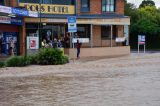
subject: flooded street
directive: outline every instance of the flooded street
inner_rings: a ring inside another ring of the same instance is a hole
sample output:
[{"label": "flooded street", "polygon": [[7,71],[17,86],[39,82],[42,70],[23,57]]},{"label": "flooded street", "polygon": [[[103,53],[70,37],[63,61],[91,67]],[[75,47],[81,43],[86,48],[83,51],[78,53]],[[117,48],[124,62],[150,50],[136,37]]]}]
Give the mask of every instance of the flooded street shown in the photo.
[{"label": "flooded street", "polygon": [[132,54],[129,56],[114,58],[110,58],[95,60],[90,61],[86,59],[78,60],[65,65],[49,66],[30,66],[23,68],[8,68],[0,69],[0,106],[160,106],[160,53],[154,53],[152,54],[144,54],[146,55],[138,54]]}]

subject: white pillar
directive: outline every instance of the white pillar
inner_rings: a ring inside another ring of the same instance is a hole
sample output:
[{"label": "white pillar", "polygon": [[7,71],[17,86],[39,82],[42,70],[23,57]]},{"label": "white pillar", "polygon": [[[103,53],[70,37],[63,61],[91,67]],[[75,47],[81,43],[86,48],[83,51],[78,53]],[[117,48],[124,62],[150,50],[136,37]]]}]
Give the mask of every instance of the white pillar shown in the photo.
[{"label": "white pillar", "polygon": [[72,48],[72,32],[70,32],[70,48]]},{"label": "white pillar", "polygon": [[90,28],[90,43],[92,49],[93,47],[93,25],[91,23]]},{"label": "white pillar", "polygon": [[128,25],[124,25],[124,36],[126,39],[126,45],[129,45],[129,26]]},{"label": "white pillar", "polygon": [[113,32],[113,25],[111,25],[111,44],[110,44],[112,48],[113,45],[112,44]]}]

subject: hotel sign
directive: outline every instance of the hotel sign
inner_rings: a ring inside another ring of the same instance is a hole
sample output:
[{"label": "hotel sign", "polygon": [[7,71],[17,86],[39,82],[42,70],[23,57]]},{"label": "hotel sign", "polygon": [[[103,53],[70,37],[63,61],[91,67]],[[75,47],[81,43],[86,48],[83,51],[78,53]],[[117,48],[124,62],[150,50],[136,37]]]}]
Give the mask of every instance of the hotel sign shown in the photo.
[{"label": "hotel sign", "polygon": [[30,11],[40,12],[41,10],[41,13],[50,14],[75,14],[75,7],[72,5],[55,5],[45,4],[41,4],[41,6],[40,8],[40,4],[28,3],[19,3],[19,6],[27,7],[25,8]]}]

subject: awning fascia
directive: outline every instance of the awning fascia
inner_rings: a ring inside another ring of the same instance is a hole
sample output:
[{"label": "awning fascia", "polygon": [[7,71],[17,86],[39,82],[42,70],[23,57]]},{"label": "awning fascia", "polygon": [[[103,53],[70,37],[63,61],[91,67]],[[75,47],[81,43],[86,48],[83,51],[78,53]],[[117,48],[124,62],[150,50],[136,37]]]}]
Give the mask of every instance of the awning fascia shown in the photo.
[{"label": "awning fascia", "polygon": [[[130,25],[130,18],[128,17],[126,18],[119,18],[105,19],[77,19],[77,24],[85,24],[100,25]],[[57,19],[53,18],[54,19],[48,18],[41,18],[41,22],[48,23],[67,23],[67,19],[59,19],[55,18]],[[35,23],[40,22],[40,18],[25,18],[25,22],[30,23]]]}]

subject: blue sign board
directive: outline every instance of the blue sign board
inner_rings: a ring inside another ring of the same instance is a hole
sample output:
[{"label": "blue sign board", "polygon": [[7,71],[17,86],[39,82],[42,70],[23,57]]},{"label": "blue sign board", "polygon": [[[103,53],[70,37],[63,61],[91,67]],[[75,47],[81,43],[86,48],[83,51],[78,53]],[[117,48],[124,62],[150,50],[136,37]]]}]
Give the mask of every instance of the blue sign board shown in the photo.
[{"label": "blue sign board", "polygon": [[68,19],[68,32],[77,32],[76,18],[76,16],[69,16]]},{"label": "blue sign board", "polygon": [[23,25],[23,20],[20,18],[11,18],[11,24],[18,25]]},{"label": "blue sign board", "polygon": [[145,44],[145,35],[138,35],[138,43],[141,44]]},{"label": "blue sign board", "polygon": [[22,16],[29,16],[29,12],[26,10],[16,8],[12,8],[12,14],[14,14]]}]

